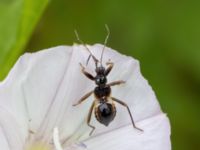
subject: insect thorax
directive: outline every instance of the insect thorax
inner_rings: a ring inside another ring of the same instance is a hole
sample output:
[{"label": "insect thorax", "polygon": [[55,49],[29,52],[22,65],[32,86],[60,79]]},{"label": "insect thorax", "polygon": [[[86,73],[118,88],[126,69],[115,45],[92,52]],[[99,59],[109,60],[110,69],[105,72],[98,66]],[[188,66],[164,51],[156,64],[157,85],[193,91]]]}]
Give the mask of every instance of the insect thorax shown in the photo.
[{"label": "insect thorax", "polygon": [[99,99],[103,97],[107,97],[110,96],[111,90],[110,86],[107,85],[102,87],[101,86],[97,86],[94,90],[94,92],[95,96]]}]

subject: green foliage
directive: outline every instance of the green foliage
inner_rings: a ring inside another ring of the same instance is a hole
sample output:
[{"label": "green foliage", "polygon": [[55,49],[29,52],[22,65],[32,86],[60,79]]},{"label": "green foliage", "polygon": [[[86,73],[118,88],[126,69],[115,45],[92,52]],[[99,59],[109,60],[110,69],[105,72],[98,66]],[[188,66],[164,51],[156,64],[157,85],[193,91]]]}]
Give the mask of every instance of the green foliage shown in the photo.
[{"label": "green foliage", "polygon": [[0,3],[0,79],[3,79],[8,72],[11,67],[23,50],[32,32],[42,13],[48,2],[48,0],[1,0]]},{"label": "green foliage", "polygon": [[[80,1],[52,0],[51,4],[41,20],[40,26],[35,31],[27,47],[28,52],[63,44],[71,44],[76,41],[74,34],[74,29],[77,29],[82,39],[87,43],[103,43],[106,34],[104,24],[107,23],[111,31],[111,35],[108,44],[111,47],[120,51],[125,54],[130,55],[140,60],[142,72],[153,87],[163,109],[168,115],[170,119],[172,128],[172,141],[173,149],[180,150],[197,149],[200,145],[199,141],[200,137],[200,121],[199,117],[200,113],[200,41],[199,43],[200,35],[200,1],[192,0],[191,1],[183,0],[161,1],[157,0],[149,1],[150,0],[143,1],[137,0],[133,1],[129,0],[106,0],[96,1],[88,0]],[[0,0],[0,78],[4,77],[16,59],[23,50],[39,18],[47,3],[47,0]]]},{"label": "green foliage", "polygon": [[125,54],[130,55],[140,60],[141,68],[143,74],[148,80],[152,86],[160,102],[163,111],[168,114],[172,128],[172,141],[173,149],[180,150],[197,149],[200,145],[200,121],[199,117],[200,113],[200,49],[200,8],[200,1],[193,0],[189,1],[185,0],[179,0],[163,1],[155,0],[151,1],[147,0],[109,0],[93,1],[91,0],[79,1],[53,0],[48,10],[45,14],[42,20],[42,25],[36,30],[28,47],[29,50],[33,51],[57,45],[66,44],[71,44],[76,41],[73,30],[77,29],[82,39],[87,43],[93,44],[98,42],[102,43],[106,35],[104,24],[108,24],[111,34],[108,44],[108,46],[120,51]]}]

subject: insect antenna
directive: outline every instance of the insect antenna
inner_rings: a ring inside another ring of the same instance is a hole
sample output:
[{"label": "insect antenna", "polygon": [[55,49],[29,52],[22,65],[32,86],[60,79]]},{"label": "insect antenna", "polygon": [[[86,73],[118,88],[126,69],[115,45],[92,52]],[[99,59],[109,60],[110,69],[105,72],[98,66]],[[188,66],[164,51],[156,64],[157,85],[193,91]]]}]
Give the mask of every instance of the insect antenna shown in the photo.
[{"label": "insect antenna", "polygon": [[74,31],[77,39],[82,45],[83,43],[83,45],[90,54],[87,60],[86,65],[88,65],[88,63],[91,57],[92,57],[95,63],[96,68],[99,61],[92,53],[84,42],[80,39],[77,31],[75,29]]},{"label": "insect antenna", "polygon": [[102,67],[102,63],[104,51],[108,40],[110,35],[110,31],[108,26],[109,25],[105,24],[106,32],[107,30],[107,35],[104,42],[104,46],[102,51],[100,61]]}]

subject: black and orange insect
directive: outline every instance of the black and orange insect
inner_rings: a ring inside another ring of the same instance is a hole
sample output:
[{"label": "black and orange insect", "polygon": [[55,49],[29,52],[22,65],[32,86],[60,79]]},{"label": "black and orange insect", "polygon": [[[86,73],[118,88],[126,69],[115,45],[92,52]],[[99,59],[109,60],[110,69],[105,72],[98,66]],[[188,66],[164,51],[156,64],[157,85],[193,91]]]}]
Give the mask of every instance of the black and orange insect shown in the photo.
[{"label": "black and orange insect", "polygon": [[111,82],[112,83],[107,83],[107,77],[108,75],[111,71],[114,65],[114,63],[110,61],[106,62],[107,68],[106,68],[102,65],[102,61],[103,55],[105,48],[109,35],[109,30],[107,26],[106,27],[108,34],[105,40],[103,49],[102,51],[100,60],[97,59],[92,53],[89,49],[80,39],[76,31],[75,31],[78,41],[82,43],[90,54],[89,56],[86,64],[88,64],[89,58],[90,60],[91,56],[95,63],[95,69],[96,75],[94,76],[89,73],[85,71],[85,67],[80,63],[82,73],[88,78],[93,81],[95,82],[96,86],[93,90],[89,92],[82,97],[80,99],[77,103],[72,106],[76,106],[81,103],[94,93],[95,99],[90,108],[89,113],[87,118],[87,122],[88,126],[92,128],[92,130],[89,135],[91,135],[95,129],[96,128],[92,125],[90,123],[93,110],[94,109],[95,116],[98,121],[106,126],[108,126],[113,119],[115,118],[116,114],[116,108],[114,102],[116,102],[126,107],[130,116],[132,123],[133,127],[141,131],[144,131],[136,126],[132,117],[131,112],[127,104],[124,102],[118,99],[111,96],[111,87],[117,85],[123,84],[126,82],[122,80]]}]

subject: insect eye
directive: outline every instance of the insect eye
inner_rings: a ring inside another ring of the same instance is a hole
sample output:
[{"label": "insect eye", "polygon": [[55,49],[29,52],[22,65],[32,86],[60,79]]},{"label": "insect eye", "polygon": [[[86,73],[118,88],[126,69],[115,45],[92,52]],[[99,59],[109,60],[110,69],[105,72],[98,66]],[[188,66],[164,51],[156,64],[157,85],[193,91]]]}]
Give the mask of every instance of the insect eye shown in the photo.
[{"label": "insect eye", "polygon": [[107,81],[106,77],[104,76],[98,76],[96,79],[96,84],[105,84]]}]

